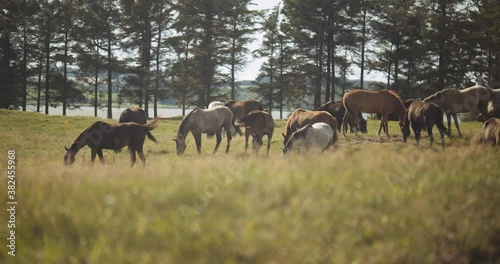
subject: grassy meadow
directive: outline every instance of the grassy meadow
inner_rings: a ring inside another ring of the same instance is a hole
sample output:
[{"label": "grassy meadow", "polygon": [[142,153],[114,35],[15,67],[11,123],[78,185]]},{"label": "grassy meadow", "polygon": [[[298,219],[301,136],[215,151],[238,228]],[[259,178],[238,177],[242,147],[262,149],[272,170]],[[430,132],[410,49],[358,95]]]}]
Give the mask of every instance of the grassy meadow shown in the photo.
[{"label": "grassy meadow", "polygon": [[[147,139],[144,148],[148,163],[144,169],[139,160],[133,168],[129,167],[129,155],[126,149],[117,154],[109,150],[103,151],[107,164],[90,165],[90,150],[86,147],[77,154],[75,165],[68,167],[63,166],[64,146],[70,146],[79,134],[97,119],[88,117],[64,117],[0,110],[0,169],[0,263],[500,263],[500,151],[479,144],[481,122],[461,122],[463,138],[452,141],[446,138],[446,148],[441,150],[439,136],[431,150],[427,136],[421,140],[422,147],[417,147],[413,136],[404,144],[396,122],[390,122],[391,140],[375,137],[378,121],[368,120],[368,132],[359,139],[350,134],[345,138],[341,136],[335,147],[321,154],[298,153],[284,158],[280,154],[284,121],[277,121],[269,159],[264,157],[265,147],[261,149],[260,156],[244,155],[244,138],[234,137],[229,155],[224,153],[226,142],[224,137],[218,153],[211,155],[216,139],[202,139],[202,155],[197,155],[192,136],[188,136],[186,154],[179,157],[175,155],[174,135],[181,120],[162,120],[152,134],[158,139],[159,145]],[[7,225],[7,152],[10,148],[16,150],[16,257],[7,254],[6,239],[10,230]]]}]

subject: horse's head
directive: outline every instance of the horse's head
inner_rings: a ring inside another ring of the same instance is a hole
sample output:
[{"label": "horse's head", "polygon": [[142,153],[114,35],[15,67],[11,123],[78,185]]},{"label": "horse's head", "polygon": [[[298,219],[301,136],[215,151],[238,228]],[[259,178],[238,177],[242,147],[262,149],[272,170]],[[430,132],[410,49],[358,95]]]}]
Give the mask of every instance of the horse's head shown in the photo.
[{"label": "horse's head", "polygon": [[69,148],[65,147],[66,153],[64,157],[64,164],[66,165],[70,165],[74,163],[75,162],[75,158],[76,152],[71,148],[67,149]]},{"label": "horse's head", "polygon": [[182,155],[184,152],[186,148],[185,139],[178,135],[176,138],[173,138],[173,142],[174,140],[176,144],[176,151],[177,155]]},{"label": "horse's head", "polygon": [[403,119],[403,125],[401,125],[401,121],[400,120],[400,125],[403,138],[403,142],[406,142],[407,139],[410,135],[410,121],[408,120]]}]

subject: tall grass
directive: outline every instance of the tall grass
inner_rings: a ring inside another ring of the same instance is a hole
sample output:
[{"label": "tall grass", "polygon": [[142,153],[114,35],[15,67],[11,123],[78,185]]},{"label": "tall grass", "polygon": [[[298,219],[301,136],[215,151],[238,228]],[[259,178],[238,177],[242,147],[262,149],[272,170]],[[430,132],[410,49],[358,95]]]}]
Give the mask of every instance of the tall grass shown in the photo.
[{"label": "tall grass", "polygon": [[[106,164],[89,165],[89,150],[77,153],[77,162],[71,167],[63,167],[64,144],[69,145],[79,133],[95,120],[91,118],[48,117],[36,114],[0,111],[2,126],[0,130],[0,149],[3,153],[12,148],[17,151],[17,257],[8,256],[6,246],[0,246],[0,263],[493,263],[499,261],[500,211],[499,172],[498,151],[477,144],[481,123],[463,123],[464,139],[448,142],[445,151],[435,147],[429,150],[427,139],[422,140],[423,147],[417,148],[411,138],[405,145],[397,137],[390,140],[380,140],[373,136],[377,124],[370,122],[369,133],[362,141],[353,137],[341,138],[336,148],[318,155],[302,153],[283,158],[279,154],[281,138],[274,138],[270,158],[243,155],[243,138],[235,138],[229,154],[219,153],[211,155],[215,140],[203,138],[203,155],[197,156],[192,138],[185,156],[177,157],[172,139],[180,121],[164,121],[152,132],[161,144],[146,142],[147,167],[129,167],[128,153],[105,152]],[[6,205],[6,180],[3,173],[0,183],[0,204]],[[0,224],[0,233],[4,242],[8,230],[6,224]],[[278,121],[275,136],[283,130],[283,122]],[[0,209],[0,219],[7,219],[6,209]],[[399,135],[397,128],[390,126],[391,135]],[[2,169],[7,160],[2,153],[0,160]]]}]

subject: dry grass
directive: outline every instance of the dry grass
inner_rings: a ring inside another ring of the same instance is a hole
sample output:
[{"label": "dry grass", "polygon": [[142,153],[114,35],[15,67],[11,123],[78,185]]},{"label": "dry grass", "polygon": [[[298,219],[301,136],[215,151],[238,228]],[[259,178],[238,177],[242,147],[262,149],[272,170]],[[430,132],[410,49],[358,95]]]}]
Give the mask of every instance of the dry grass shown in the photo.
[{"label": "dry grass", "polygon": [[[498,238],[500,229],[499,157],[497,150],[477,145],[480,123],[463,123],[464,139],[448,143],[444,151],[436,147],[429,149],[427,139],[422,140],[424,147],[418,149],[412,139],[406,145],[394,138],[382,141],[373,136],[376,125],[371,121],[370,134],[361,141],[353,137],[341,138],[336,148],[320,155],[302,154],[284,158],[279,155],[281,138],[274,138],[270,158],[243,156],[243,141],[240,136],[234,140],[230,153],[211,155],[214,140],[203,139],[203,156],[196,155],[193,139],[189,138],[186,155],[177,158],[172,140],[180,120],[163,121],[153,133],[161,144],[146,143],[148,166],[129,168],[128,153],[105,152],[107,164],[89,165],[89,149],[77,154],[77,163],[70,167],[63,167],[64,144],[68,145],[95,119],[53,117],[15,112],[0,111],[0,118],[9,125],[1,127],[0,152],[13,148],[17,151],[18,225],[16,229],[18,254],[15,258],[7,255],[5,246],[0,247],[0,263],[482,263],[499,262]],[[276,135],[283,131],[283,122],[277,122]],[[0,191],[0,204],[6,204],[5,192]],[[6,237],[7,225],[1,224],[0,233]],[[5,177],[0,183],[0,190],[7,190]],[[0,218],[7,219],[6,211],[1,209]],[[396,128],[391,126],[392,135],[396,135]],[[3,154],[0,163],[5,164],[6,160]]]}]

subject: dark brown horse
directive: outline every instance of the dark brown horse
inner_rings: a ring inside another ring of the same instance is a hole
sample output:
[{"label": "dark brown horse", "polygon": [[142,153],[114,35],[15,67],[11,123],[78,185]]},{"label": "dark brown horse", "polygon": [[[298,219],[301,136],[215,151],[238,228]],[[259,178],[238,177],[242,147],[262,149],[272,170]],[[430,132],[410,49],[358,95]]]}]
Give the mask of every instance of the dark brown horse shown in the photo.
[{"label": "dark brown horse", "polygon": [[325,111],[309,111],[299,108],[294,111],[287,120],[286,125],[286,134],[281,133],[284,138],[283,145],[285,146],[292,134],[294,132],[298,129],[305,126],[309,124],[313,124],[319,122],[323,122],[329,124],[332,128],[334,132],[333,138],[333,142],[336,142],[338,137],[337,134],[337,122],[335,118],[329,113]]},{"label": "dark brown horse", "polygon": [[482,140],[486,146],[487,142],[491,142],[494,146],[500,146],[500,119],[496,118],[490,118],[484,123],[482,133]]},{"label": "dark brown horse", "polygon": [[[337,129],[339,133],[341,131],[341,127],[344,115],[345,115],[345,108],[342,102],[341,101],[335,102],[330,101],[330,102],[324,104],[315,110],[318,111],[325,111],[329,112],[332,116],[336,118],[337,122]],[[360,121],[360,131],[363,133],[367,133],[367,122],[362,116],[361,111],[358,116],[358,120]],[[353,120],[349,118],[348,123],[351,128],[351,132],[354,126],[354,122]]]},{"label": "dark brown horse", "polygon": [[[399,118],[399,124],[401,128],[403,126],[404,116],[406,110],[400,97],[393,91],[385,89],[378,91],[353,90],[343,95],[343,103],[346,109],[343,121],[343,135],[345,136],[347,117],[349,116],[355,120],[355,125],[359,124],[358,118],[359,112],[372,113],[378,113],[382,114],[381,124],[376,135],[380,137],[382,127],[387,137],[390,137],[388,131],[388,115],[392,112],[396,112]],[[356,136],[358,136],[357,129],[355,129]]]},{"label": "dark brown horse", "polygon": [[133,166],[136,160],[136,152],[138,153],[143,165],[145,165],[146,159],[143,152],[143,146],[146,134],[149,139],[156,143],[158,142],[149,131],[154,129],[157,125],[160,117],[156,117],[150,124],[144,125],[131,122],[116,124],[109,124],[101,121],[97,121],[79,135],[70,148],[65,147],[66,153],[64,157],[64,161],[67,166],[75,162],[75,156],[79,150],[85,146],[91,147],[91,161],[93,164],[97,153],[101,162],[104,163],[102,149],[111,149],[115,150],[123,147],[128,146],[130,152],[131,166]]},{"label": "dark brown horse", "polygon": [[271,114],[265,111],[255,110],[241,117],[240,120],[245,126],[245,154],[247,153],[248,143],[248,139],[250,135],[253,137],[252,144],[253,151],[256,155],[263,144],[263,140],[262,139],[265,134],[267,137],[267,156],[269,156],[270,145],[273,134],[274,128],[274,122],[273,118]]},{"label": "dark brown horse", "polygon": [[418,145],[419,145],[421,129],[424,128],[426,129],[430,139],[430,148],[433,144],[434,140],[432,129],[435,124],[440,132],[442,148],[444,149],[444,136],[447,135],[451,137],[446,129],[443,124],[443,110],[437,104],[413,100],[406,111],[404,125],[402,129],[403,135],[403,140],[405,143],[410,133],[410,124],[412,128]]},{"label": "dark brown horse", "polygon": [[242,100],[244,101],[229,100],[224,103],[224,106],[228,107],[233,113],[233,117],[238,124],[240,121],[240,117],[249,113],[254,110],[263,110],[263,107],[261,103],[256,100],[251,99],[253,100]]},{"label": "dark brown horse", "polygon": [[482,86],[473,86],[462,90],[452,89],[444,89],[429,96],[422,101],[435,103],[442,108],[447,117],[448,127],[448,132],[451,133],[451,116],[453,118],[460,138],[462,135],[460,131],[457,117],[457,113],[465,113],[477,110],[481,113],[483,117],[487,117],[488,105],[494,96],[490,90]]},{"label": "dark brown horse", "polygon": [[133,107],[135,108],[128,108],[123,111],[122,112],[119,118],[119,123],[134,122],[136,123],[145,125],[147,122],[147,117],[146,113],[142,108],[138,107]]}]

